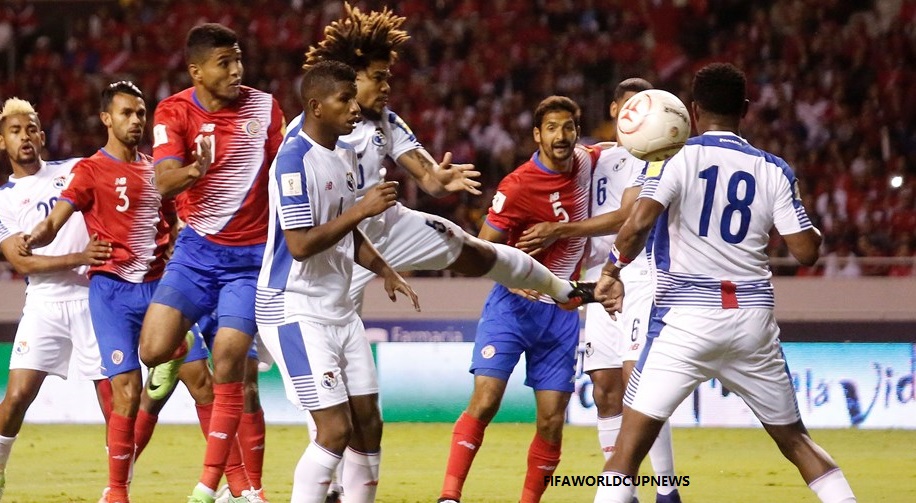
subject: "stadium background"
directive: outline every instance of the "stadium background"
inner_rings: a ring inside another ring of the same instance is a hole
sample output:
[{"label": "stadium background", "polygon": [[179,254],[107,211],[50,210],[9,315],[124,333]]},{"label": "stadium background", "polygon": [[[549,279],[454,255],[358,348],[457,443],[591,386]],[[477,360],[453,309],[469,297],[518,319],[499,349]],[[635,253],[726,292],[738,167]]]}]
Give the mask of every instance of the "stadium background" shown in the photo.
[{"label": "stadium background", "polygon": [[[640,75],[689,102],[690,76],[699,66],[715,60],[732,61],[747,72],[753,107],[741,133],[756,145],[785,157],[798,173],[810,215],[826,236],[822,260],[813,268],[797,267],[776,236],[770,246],[774,267],[776,278],[778,311],[786,340],[800,342],[797,388],[800,405],[818,413],[814,424],[829,427],[915,428],[916,413],[916,315],[912,302],[916,211],[916,78],[916,0],[843,1],[839,0],[594,0],[588,1],[520,0],[392,1],[411,36],[393,70],[391,104],[436,158],[451,150],[457,162],[473,162],[483,171],[487,189],[482,197],[455,195],[436,201],[421,192],[396,169],[388,172],[408,187],[403,196],[410,207],[445,215],[475,234],[499,179],[532,153],[531,110],[547,94],[566,94],[582,104],[585,142],[607,138],[607,101],[616,81]],[[199,21],[219,21],[241,34],[246,84],[274,93],[289,119],[299,112],[294,92],[304,49],[320,39],[321,28],[341,13],[339,1],[75,1],[9,0],[0,5],[0,98],[19,96],[36,104],[49,139],[44,159],[90,155],[105,141],[98,119],[96,97],[101,85],[129,77],[145,91],[150,105],[189,85],[181,56],[184,32]],[[375,294],[367,303],[366,320],[381,343],[378,352],[387,420],[452,421],[465,403],[471,379],[464,371],[470,349],[453,341],[469,339],[489,283],[455,278],[417,278],[425,310],[419,317]],[[53,378],[28,417],[30,423],[88,420],[61,416],[61,410],[82,410],[92,397]],[[22,303],[22,281],[0,262],[0,352],[6,359]],[[282,422],[297,420],[275,377],[266,376],[266,409]],[[518,385],[502,421],[531,420],[530,393]],[[722,424],[748,426],[755,424],[721,389],[700,399],[716,398],[735,421]],[[183,423],[181,397],[165,411]],[[84,405],[73,407],[54,401],[62,396]],[[368,9],[384,6],[384,2],[353,2]],[[0,182],[9,173],[5,157],[0,164]],[[897,484],[890,473],[881,483]]]}]

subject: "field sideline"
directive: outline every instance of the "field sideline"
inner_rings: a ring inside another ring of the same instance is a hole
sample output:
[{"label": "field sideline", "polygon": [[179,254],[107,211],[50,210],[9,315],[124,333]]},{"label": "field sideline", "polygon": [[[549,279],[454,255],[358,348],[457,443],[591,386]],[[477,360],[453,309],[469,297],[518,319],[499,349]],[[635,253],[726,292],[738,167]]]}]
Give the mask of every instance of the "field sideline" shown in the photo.
[{"label": "field sideline", "polygon": [[[690,476],[690,486],[682,489],[685,502],[817,502],[816,498],[803,484],[795,469],[785,461],[761,429],[674,429],[677,474]],[[5,503],[40,503],[97,502],[107,477],[102,426],[26,424],[20,435],[7,468]],[[845,472],[861,503],[916,501],[916,431],[814,430],[813,437],[833,455]],[[439,492],[452,424],[386,424],[379,503],[434,502]],[[133,503],[184,502],[199,475],[204,445],[199,429],[194,426],[161,425],[136,466],[131,494]],[[526,451],[534,428],[532,424],[495,424],[490,427],[467,484],[463,500],[468,503],[504,503],[517,501],[524,476]],[[288,501],[293,469],[308,440],[304,426],[269,426],[264,482],[273,503]],[[597,475],[602,464],[593,427],[567,427],[559,475]],[[551,487],[542,501],[564,503],[592,501],[594,488]],[[644,503],[654,501],[650,492],[640,492]]]}]

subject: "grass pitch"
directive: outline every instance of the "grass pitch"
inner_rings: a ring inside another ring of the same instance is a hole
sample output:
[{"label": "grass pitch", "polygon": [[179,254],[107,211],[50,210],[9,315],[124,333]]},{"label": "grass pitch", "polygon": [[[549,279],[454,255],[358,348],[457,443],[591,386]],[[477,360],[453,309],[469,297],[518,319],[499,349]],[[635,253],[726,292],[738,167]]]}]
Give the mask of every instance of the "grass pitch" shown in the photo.
[{"label": "grass pitch", "polygon": [[[675,429],[674,436],[677,472],[690,477],[690,485],[680,490],[685,502],[814,502],[818,500],[761,429]],[[108,477],[102,426],[65,425],[25,425],[17,441],[7,469],[4,503],[38,503],[97,502]],[[833,455],[847,476],[860,502],[916,502],[916,431],[842,430],[815,430],[812,437]],[[441,485],[452,424],[386,424],[378,501],[382,503],[435,502]],[[133,503],[184,502],[200,472],[205,444],[197,426],[159,425],[151,443],[136,465],[131,494]],[[505,503],[518,501],[525,473],[527,448],[534,430],[531,424],[491,424],[467,482],[463,498],[466,503]],[[298,426],[268,426],[264,484],[273,503],[289,501],[293,469],[307,443],[307,430]],[[591,475],[599,473],[603,463],[593,428],[567,427],[558,475]],[[594,495],[594,487],[550,487],[543,502],[590,502]],[[639,490],[642,502],[653,502],[652,490]]]}]

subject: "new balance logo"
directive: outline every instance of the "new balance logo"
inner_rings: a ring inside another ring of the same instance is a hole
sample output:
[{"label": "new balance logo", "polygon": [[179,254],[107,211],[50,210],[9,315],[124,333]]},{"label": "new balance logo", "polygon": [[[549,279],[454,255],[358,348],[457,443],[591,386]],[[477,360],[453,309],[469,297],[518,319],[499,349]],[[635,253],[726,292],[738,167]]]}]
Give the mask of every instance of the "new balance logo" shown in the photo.
[{"label": "new balance logo", "polygon": [[265,449],[264,443],[251,448],[252,451],[263,450]]},{"label": "new balance logo", "polygon": [[467,448],[472,451],[476,449],[476,445],[467,441],[462,440],[462,441],[457,442],[457,444]]},{"label": "new balance logo", "polygon": [[222,440],[226,440],[228,438],[228,434],[224,432],[213,431],[209,433],[209,436],[213,436],[217,438]]},{"label": "new balance logo", "polygon": [[215,129],[215,124],[211,123],[204,123],[206,124],[202,124],[199,131],[203,133],[212,133]]},{"label": "new balance logo", "polygon": [[556,470],[557,466],[555,465],[542,465],[537,467],[539,469],[547,471],[552,471]]},{"label": "new balance logo", "polygon": [[611,453],[615,452],[615,446],[609,446],[603,448],[603,452],[607,452]]},{"label": "new balance logo", "polygon": [[111,455],[112,459],[119,460],[126,460],[131,458],[133,454],[129,453],[127,453],[123,455]]}]

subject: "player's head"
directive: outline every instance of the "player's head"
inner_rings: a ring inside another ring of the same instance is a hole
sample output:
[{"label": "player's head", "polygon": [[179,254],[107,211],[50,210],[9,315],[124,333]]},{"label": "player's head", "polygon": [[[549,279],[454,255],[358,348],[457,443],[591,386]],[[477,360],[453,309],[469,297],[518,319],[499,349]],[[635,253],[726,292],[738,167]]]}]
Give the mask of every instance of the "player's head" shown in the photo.
[{"label": "player's head", "polygon": [[648,80],[636,77],[626,79],[620,82],[615,88],[609,112],[612,119],[616,119],[620,109],[629,98],[638,93],[646,90],[653,89],[652,85]]},{"label": "player's head", "polygon": [[578,139],[580,130],[579,123],[581,112],[576,102],[566,96],[550,96],[539,103],[534,114],[534,140],[538,144],[541,154],[555,164],[564,163],[572,158],[575,146]]},{"label": "player's head", "polygon": [[748,101],[746,95],[746,78],[743,72],[733,65],[728,63],[712,63],[701,68],[695,75],[692,88],[693,100],[692,106],[697,126],[697,130],[702,132],[710,129],[710,124],[715,124],[716,128],[736,129],[741,118],[746,114],[748,107]]},{"label": "player's head", "polygon": [[41,151],[45,142],[45,134],[41,129],[41,125],[37,114],[32,105],[27,101],[14,97],[6,100],[0,113],[0,149],[4,150],[13,165],[14,171],[23,166],[35,166],[39,165]]},{"label": "player's head", "polygon": [[365,13],[345,2],[345,13],[344,17],[329,24],[324,31],[325,38],[317,45],[309,48],[303,68],[307,69],[320,61],[334,60],[345,63],[356,70],[358,94],[357,98],[364,115],[370,118],[378,118],[387,104],[390,90],[389,82],[391,65],[397,60],[397,48],[410,38],[400,27],[406,19],[396,15],[386,7],[382,10]]},{"label": "player's head", "polygon": [[356,71],[340,61],[323,61],[310,66],[304,73],[300,87],[300,95],[304,111],[305,126],[312,130],[316,129],[325,134],[339,136],[350,134],[359,118],[359,108],[356,98]]},{"label": "player's head", "polygon": [[214,23],[207,23],[195,27],[188,33],[185,50],[185,56],[192,81],[195,87],[201,88],[214,97],[222,101],[229,102],[235,100],[239,95],[243,69],[238,38],[234,31],[220,24]]},{"label": "player's head", "polygon": [[143,95],[139,88],[131,81],[118,81],[107,86],[102,90],[100,102],[100,119],[109,131],[109,140],[113,138],[128,147],[135,147],[139,145],[147,119],[146,109]]}]

